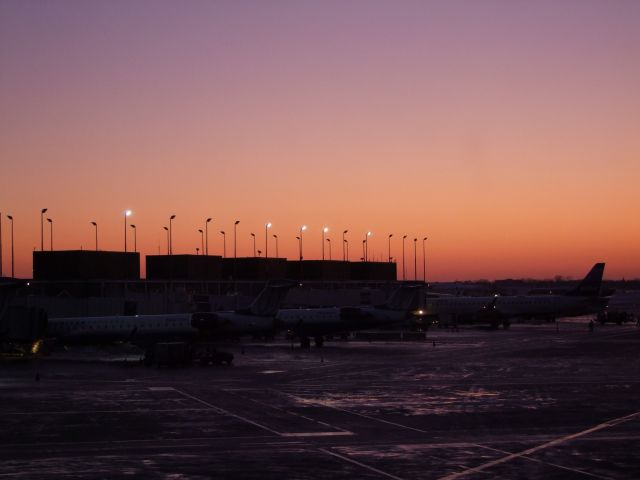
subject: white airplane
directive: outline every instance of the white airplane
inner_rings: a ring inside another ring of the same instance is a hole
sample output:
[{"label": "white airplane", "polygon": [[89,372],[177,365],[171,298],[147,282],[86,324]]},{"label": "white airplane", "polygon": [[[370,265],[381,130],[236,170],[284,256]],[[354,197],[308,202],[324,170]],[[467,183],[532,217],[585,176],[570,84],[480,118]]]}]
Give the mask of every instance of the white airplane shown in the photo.
[{"label": "white airplane", "polygon": [[267,334],[274,332],[274,317],[288,290],[295,284],[291,282],[269,282],[247,309],[231,311],[187,313],[183,314],[87,317],[69,318],[48,318],[47,337],[54,338],[62,343],[107,343],[115,341],[128,341],[135,344],[152,345],[160,341],[175,341],[214,340],[251,335]]},{"label": "white airplane", "polygon": [[424,284],[418,283],[401,284],[394,290],[385,304],[378,306],[359,306],[337,307],[294,309],[280,309],[275,317],[279,328],[288,330],[289,334],[299,337],[304,348],[309,346],[309,337],[314,337],[316,346],[322,346],[325,335],[342,334],[354,331],[379,327],[404,322],[417,310]]},{"label": "white airplane", "polygon": [[599,313],[607,307],[608,298],[601,295],[602,280],[605,264],[597,262],[577,287],[562,294],[468,297],[470,296],[428,296],[426,302],[422,316],[424,320],[436,321],[447,324],[472,323],[488,323],[495,328],[501,323],[507,329],[512,318],[541,318],[553,320],[559,317],[578,316]]}]

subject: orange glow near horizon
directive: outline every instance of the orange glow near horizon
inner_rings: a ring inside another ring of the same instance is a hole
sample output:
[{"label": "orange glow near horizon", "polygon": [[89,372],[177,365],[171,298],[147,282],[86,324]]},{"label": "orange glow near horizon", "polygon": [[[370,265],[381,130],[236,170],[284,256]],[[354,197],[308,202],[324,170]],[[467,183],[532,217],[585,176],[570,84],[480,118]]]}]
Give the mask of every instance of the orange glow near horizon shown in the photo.
[{"label": "orange glow near horizon", "polygon": [[[31,4],[8,1],[0,5],[0,111],[1,192],[3,274],[10,273],[9,213],[15,218],[16,275],[31,277],[31,252],[40,247],[40,208],[53,220],[55,249],[94,249],[94,220],[98,223],[100,250],[124,250],[124,210],[133,210],[127,222],[136,224],[138,250],[143,254],[166,253],[166,231],[173,213],[173,253],[195,253],[208,217],[209,254],[222,255],[222,230],[226,231],[227,253],[233,255],[233,221],[238,220],[238,256],[253,255],[252,231],[264,253],[264,226],[269,221],[269,254],[275,254],[274,234],[278,235],[280,256],[297,259],[299,227],[304,224],[304,259],[321,258],[322,228],[328,226],[334,260],[341,258],[342,231],[348,229],[350,260],[358,260],[367,230],[369,258],[386,262],[388,234],[393,233],[392,250],[401,277],[402,235],[408,235],[405,254],[408,279],[414,277],[414,238],[418,238],[418,278],[422,276],[422,238],[426,236],[428,280],[582,277],[595,262],[606,261],[606,278],[640,278],[640,197],[637,190],[640,177],[640,62],[640,4],[620,2],[615,8],[596,2],[515,6],[508,3],[455,4],[326,2],[308,6],[285,2],[276,5],[196,4],[179,11],[170,3],[142,2],[132,5],[74,2]],[[49,224],[45,221],[45,248],[49,248]],[[133,233],[128,226],[128,248],[133,249]]]}]

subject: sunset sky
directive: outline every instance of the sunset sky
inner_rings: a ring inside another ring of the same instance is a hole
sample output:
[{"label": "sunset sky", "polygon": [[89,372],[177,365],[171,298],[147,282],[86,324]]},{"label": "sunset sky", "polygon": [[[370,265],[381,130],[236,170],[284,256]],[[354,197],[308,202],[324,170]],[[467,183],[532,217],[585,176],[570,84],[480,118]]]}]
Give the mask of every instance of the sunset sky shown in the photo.
[{"label": "sunset sky", "polygon": [[[174,253],[195,253],[206,217],[214,217],[209,229],[210,254],[222,254],[222,229],[231,252],[233,223],[238,218],[238,255],[252,255],[251,231],[258,236],[258,248],[264,251],[264,224],[269,220],[279,238],[280,257],[297,258],[297,229],[305,223],[304,257],[320,258],[322,227],[329,226],[333,259],[341,258],[341,231],[348,228],[352,261],[360,258],[363,235],[370,229],[369,257],[386,260],[388,234],[393,233],[392,255],[401,261],[401,237],[407,234],[407,269],[413,277],[413,238],[418,238],[418,264],[421,273],[421,239],[426,235],[429,280],[523,277],[583,276],[596,261],[607,261],[606,278],[640,277],[640,7],[639,1],[297,1],[50,1],[0,0],[0,211],[2,215],[3,274],[10,274],[10,213],[15,219],[16,276],[31,277],[31,252],[40,246],[40,209],[54,221],[54,249],[94,249],[93,220],[99,224],[100,249],[123,250],[123,210],[132,209],[141,254],[165,253],[168,218],[172,213]],[[45,248],[49,248],[49,224],[45,226]]]}]

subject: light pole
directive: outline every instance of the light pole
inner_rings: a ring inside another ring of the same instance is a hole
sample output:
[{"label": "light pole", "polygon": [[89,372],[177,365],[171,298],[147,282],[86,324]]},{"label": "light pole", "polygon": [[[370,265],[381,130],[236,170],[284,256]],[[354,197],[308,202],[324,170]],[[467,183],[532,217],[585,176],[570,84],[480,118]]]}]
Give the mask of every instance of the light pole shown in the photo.
[{"label": "light pole", "polygon": [[208,222],[209,224],[212,220],[212,218],[207,218],[205,224],[205,231],[206,245],[206,249],[204,253],[208,256]]},{"label": "light pole", "polygon": [[299,239],[300,247],[300,261],[304,260],[303,259],[303,239],[302,234],[303,236],[303,231],[307,229],[306,225],[302,225],[300,228],[299,233],[299,237],[296,237]]},{"label": "light pole", "polygon": [[348,230],[344,230],[342,234],[342,248],[343,258],[343,262],[346,261],[347,257],[348,257],[345,252],[345,245],[347,242],[345,238],[346,233],[348,233]]},{"label": "light pole", "polygon": [[329,248],[329,258],[330,262],[332,260],[331,245],[331,240],[332,239],[328,238],[325,240],[328,242]]},{"label": "light pole", "polygon": [[97,252],[98,250],[98,227],[97,222],[93,221],[91,221],[91,223],[95,228],[95,248]]},{"label": "light pole", "polygon": [[47,221],[50,225],[50,251],[53,251],[53,221],[51,218],[47,218]]},{"label": "light pole", "polygon": [[169,221],[169,255],[171,255],[173,254],[172,243],[172,220],[175,219],[176,215],[174,214],[170,216]]},{"label": "light pole", "polygon": [[163,228],[167,233],[167,255],[171,254],[170,253],[170,241],[169,228],[165,226]]},{"label": "light pole", "polygon": [[297,241],[298,239],[299,247],[299,253],[300,261],[302,261],[302,243],[301,238],[300,236],[296,236]]},{"label": "light pole", "polygon": [[0,277],[2,277],[2,215],[0,212]]},{"label": "light pole", "polygon": [[324,262],[325,258],[325,250],[324,246],[325,242],[325,235],[328,231],[329,230],[328,227],[323,227],[322,232],[322,259]]},{"label": "light pole", "polygon": [[124,248],[125,254],[127,251],[127,217],[128,217],[132,214],[132,210],[125,210],[124,215]]},{"label": "light pole", "polygon": [[389,234],[388,237],[388,261],[390,264],[392,259],[391,254],[391,239],[393,236],[393,234]]},{"label": "light pole", "polygon": [[425,243],[428,238],[429,237],[424,237],[422,242],[423,258],[423,280],[426,285],[426,266]]},{"label": "light pole", "polygon": [[414,238],[414,280],[418,281],[417,280],[417,238]]},{"label": "light pole", "polygon": [[7,217],[11,222],[11,277],[15,279],[14,266],[14,221],[12,215],[7,215]]},{"label": "light pole", "polygon": [[223,258],[226,258],[226,235],[224,231],[220,231],[223,237]]},{"label": "light pole", "polygon": [[275,237],[276,253],[276,258],[279,258],[278,247],[278,236],[275,234],[273,234],[274,239]]},{"label": "light pole", "polygon": [[43,208],[42,210],[41,208],[41,251],[44,251],[44,213],[46,213],[48,209],[47,208]]},{"label": "light pole", "polygon": [[238,220],[236,220],[234,224],[234,259],[237,258],[237,244],[236,240],[237,236],[237,225],[241,222]]},{"label": "light pole", "polygon": [[134,252],[137,252],[137,232],[136,225],[132,224],[129,226],[133,229],[134,235]]},{"label": "light pole", "polygon": [[268,258],[268,229],[272,226],[271,222],[267,222],[265,225],[265,258]]},{"label": "light pole", "polygon": [[364,262],[366,262],[366,238],[362,240],[362,255],[361,260]]},{"label": "light pole", "polygon": [[349,250],[348,239],[343,239],[344,246],[346,253],[346,260],[348,263],[349,259]]},{"label": "light pole", "polygon": [[403,280],[406,280],[406,276],[405,257],[405,239],[407,238],[407,234],[403,236],[402,249],[402,253],[403,273]]},{"label": "light pole", "polygon": [[250,233],[250,234],[253,239],[253,257],[256,257],[256,237],[254,233]]},{"label": "light pole", "polygon": [[368,231],[365,237],[365,262],[368,262],[368,238],[372,235],[372,231]]},{"label": "light pole", "polygon": [[205,254],[204,237],[204,233],[202,229],[198,229],[198,231],[201,235],[201,245],[203,253],[203,255]]}]

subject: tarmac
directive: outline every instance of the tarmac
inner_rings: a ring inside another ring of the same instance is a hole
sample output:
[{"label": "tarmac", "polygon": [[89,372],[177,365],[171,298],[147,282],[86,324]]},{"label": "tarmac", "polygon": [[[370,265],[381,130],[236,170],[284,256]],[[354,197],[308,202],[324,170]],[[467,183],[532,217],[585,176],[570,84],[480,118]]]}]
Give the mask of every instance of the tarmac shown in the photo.
[{"label": "tarmac", "polygon": [[640,329],[630,325],[598,325],[591,334],[584,323],[513,325],[509,331],[478,328],[431,329],[425,341],[328,341],[323,348],[299,349],[284,341],[229,346],[235,357],[234,366],[152,368],[141,365],[136,352],[125,349],[81,349],[54,353],[37,361],[0,363],[0,479],[102,478],[205,479],[471,479],[640,479]]}]

